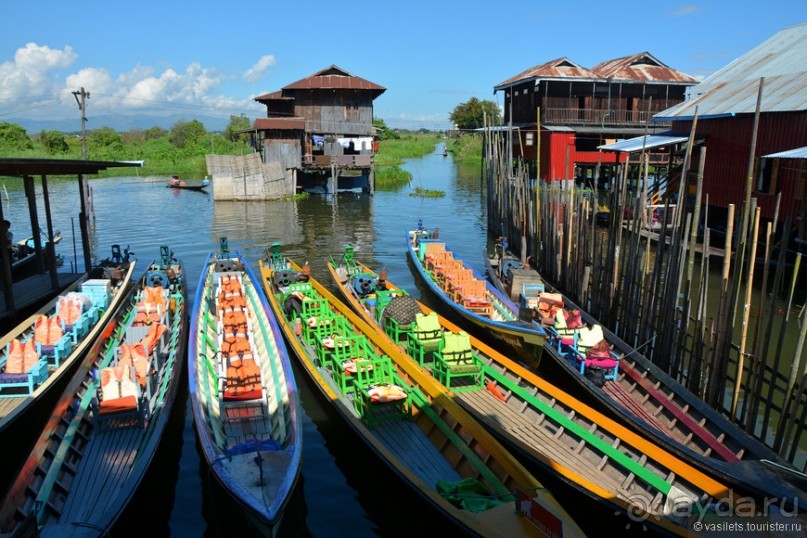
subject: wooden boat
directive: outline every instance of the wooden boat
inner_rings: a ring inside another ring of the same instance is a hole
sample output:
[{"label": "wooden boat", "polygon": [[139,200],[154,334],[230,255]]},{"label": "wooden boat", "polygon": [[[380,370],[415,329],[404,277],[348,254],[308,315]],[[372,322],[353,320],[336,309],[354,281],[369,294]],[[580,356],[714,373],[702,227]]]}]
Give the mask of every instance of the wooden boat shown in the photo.
[{"label": "wooden boat", "polygon": [[[38,268],[36,262],[37,258],[32,236],[16,243],[13,249],[12,264],[12,276],[13,282],[18,282],[36,273]],[[47,245],[48,241],[43,240],[41,245],[46,264],[49,263],[50,250]],[[62,238],[60,232],[57,231],[54,237],[54,244],[58,244]],[[60,267],[63,263],[63,257],[56,254],[56,265]]]},{"label": "wooden boat", "polygon": [[447,248],[444,242],[434,237],[430,231],[423,228],[422,221],[418,221],[418,229],[407,231],[407,241],[409,258],[416,269],[417,273],[430,289],[445,305],[467,321],[499,339],[516,348],[527,350],[532,346],[542,346],[547,335],[541,324],[519,318],[517,309],[512,302]]},{"label": "wooden boat", "polygon": [[[116,244],[113,248],[113,257],[103,262],[90,274],[84,276],[39,310],[19,324],[0,339],[0,434],[4,432],[38,405],[48,392],[61,390],[108,320],[117,312],[130,285],[136,262],[129,259],[128,252],[122,254]],[[26,373],[19,373],[20,367],[9,369],[9,349],[19,343],[30,345],[39,357],[35,362],[31,357]],[[58,326],[49,331],[47,327],[37,334],[36,327],[51,324]]]},{"label": "wooden boat", "polygon": [[166,185],[167,188],[176,189],[180,189],[196,191],[201,192],[206,192],[205,189],[208,185],[203,183],[201,184],[186,184],[184,183],[174,184],[170,182]]},{"label": "wooden boat", "polygon": [[14,535],[65,536],[95,536],[108,534],[141,482],[155,454],[175,400],[180,383],[187,336],[187,311],[184,272],[167,247],[161,247],[161,260],[151,264],[125,298],[125,305],[103,324],[79,369],[60,398],[52,416],[0,508],[0,530]]},{"label": "wooden boat", "polygon": [[[283,257],[278,244],[274,244],[268,260],[261,263],[261,272],[270,302],[298,359],[322,393],[333,405],[353,431],[408,485],[424,499],[468,533],[485,536],[519,536],[528,535],[573,536],[582,534],[577,525],[550,494],[494,439],[450,398],[445,390],[426,374],[395,345],[339,301],[303,269]],[[384,484],[379,490],[394,488],[394,484]]]},{"label": "wooden boat", "polygon": [[[535,319],[546,315],[535,310],[541,302],[557,308],[554,324],[546,325],[548,336],[544,349],[605,408],[611,410],[623,421],[649,437],[655,442],[728,484],[749,490],[761,496],[784,498],[807,507],[807,478],[775,452],[745,432],[685,388],[641,354],[641,350],[630,346],[542,279],[536,270],[523,266],[519,260],[504,249],[491,255],[483,253],[489,280],[502,292],[518,299],[522,318]],[[606,341],[610,348],[606,362],[590,359],[587,350],[597,339]],[[579,311],[582,327],[571,329],[563,312]],[[560,297],[560,304],[551,300]]]},{"label": "wooden boat", "polygon": [[405,348],[424,370],[453,391],[454,398],[477,419],[526,458],[553,473],[576,490],[609,506],[617,513],[626,513],[634,521],[641,520],[661,531],[684,535],[691,531],[691,522],[680,515],[708,509],[728,496],[728,488],[663,447],[633,432],[552,385],[472,336],[466,339],[468,361],[463,367],[475,366],[480,374],[471,378],[446,366],[441,351],[447,345],[445,337],[465,334],[461,329],[413,298],[390,282],[384,273],[377,274],[354,259],[352,249],[348,246],[340,259],[329,262],[331,275],[350,305],[367,321],[380,327],[391,341]]},{"label": "wooden boat", "polygon": [[192,317],[189,362],[189,389],[196,431],[209,471],[241,508],[251,525],[266,535],[275,534],[300,472],[302,448],[302,432],[298,393],[283,337],[262,290],[246,261],[238,252],[229,253],[226,238],[221,238],[218,252],[211,252],[203,268],[197,289]]}]

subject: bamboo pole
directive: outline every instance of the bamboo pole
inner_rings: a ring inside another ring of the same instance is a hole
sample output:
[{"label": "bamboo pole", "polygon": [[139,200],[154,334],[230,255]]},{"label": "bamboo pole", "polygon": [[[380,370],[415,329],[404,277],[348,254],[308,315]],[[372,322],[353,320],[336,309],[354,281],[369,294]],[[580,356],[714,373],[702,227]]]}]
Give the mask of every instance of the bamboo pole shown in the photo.
[{"label": "bamboo pole", "polygon": [[743,315],[740,344],[731,409],[731,416],[733,420],[736,419],[736,412],[743,373],[746,344],[746,339],[749,320],[755,263],[760,215],[760,208],[756,208],[755,213],[752,230],[752,236],[753,240],[751,250],[746,289],[745,302],[743,310]]}]

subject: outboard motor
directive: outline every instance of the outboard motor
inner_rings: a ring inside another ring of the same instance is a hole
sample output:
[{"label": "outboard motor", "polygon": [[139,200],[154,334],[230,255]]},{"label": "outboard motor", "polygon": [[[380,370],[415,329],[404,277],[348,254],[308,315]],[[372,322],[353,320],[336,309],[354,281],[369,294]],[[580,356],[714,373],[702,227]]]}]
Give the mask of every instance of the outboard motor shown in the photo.
[{"label": "outboard motor", "polygon": [[275,285],[279,288],[288,286],[296,280],[296,272],[288,269],[284,269],[286,270],[276,271],[273,276]]},{"label": "outboard motor", "polygon": [[375,290],[376,278],[366,274],[360,274],[353,277],[352,285],[354,289],[361,297],[369,294]]}]

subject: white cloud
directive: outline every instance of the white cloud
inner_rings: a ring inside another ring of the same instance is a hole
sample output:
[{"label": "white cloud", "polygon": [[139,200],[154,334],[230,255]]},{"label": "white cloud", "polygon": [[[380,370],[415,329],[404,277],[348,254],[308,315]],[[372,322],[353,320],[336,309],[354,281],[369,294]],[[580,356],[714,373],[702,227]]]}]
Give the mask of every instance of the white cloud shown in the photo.
[{"label": "white cloud", "polygon": [[[17,115],[35,117],[63,118],[75,114],[76,101],[72,93],[82,87],[89,91],[88,116],[99,114],[175,115],[184,114],[190,118],[195,114],[223,116],[242,113],[257,114],[263,109],[249,97],[237,98],[221,95],[220,86],[232,78],[216,69],[192,62],[183,70],[166,67],[157,69],[139,64],[129,71],[116,74],[103,67],[85,67],[73,72],[67,72],[77,59],[77,54],[67,45],[62,51],[31,43],[16,51],[14,61],[0,62],[0,115]],[[274,57],[265,56],[249,71],[254,71],[254,77],[274,63]]]},{"label": "white cloud", "polygon": [[13,61],[7,61],[0,64],[0,106],[7,106],[18,102],[21,96],[25,96],[29,104],[34,100],[51,99],[58,94],[62,84],[54,70],[67,68],[75,62],[77,55],[69,45],[62,50],[57,50],[31,42],[16,51]]},{"label": "white cloud", "polygon": [[264,79],[268,76],[267,69],[277,63],[274,55],[263,55],[258,61],[258,62],[245,72],[243,74],[243,78],[250,83],[255,83]]},{"label": "white cloud", "polygon": [[676,10],[670,13],[670,15],[675,17],[688,15],[698,11],[699,7],[694,4],[687,4],[682,6]]}]

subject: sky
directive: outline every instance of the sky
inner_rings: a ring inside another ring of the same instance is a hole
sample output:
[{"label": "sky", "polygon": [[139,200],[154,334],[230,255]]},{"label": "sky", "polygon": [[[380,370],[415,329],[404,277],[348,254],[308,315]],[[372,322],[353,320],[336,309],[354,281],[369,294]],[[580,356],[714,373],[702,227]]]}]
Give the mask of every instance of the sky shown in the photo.
[{"label": "sky", "polygon": [[607,60],[646,51],[673,68],[700,79],[732,61],[786,27],[807,21],[807,0],[585,1],[467,1],[340,2],[315,0],[278,2],[143,0],[133,2],[86,0],[77,3],[60,0],[17,1],[0,0],[0,122],[21,120],[75,120],[78,131],[81,117],[73,93],[83,87],[91,93],[87,105],[88,128],[102,127],[92,120],[113,116],[124,122],[162,117],[205,118],[224,118],[243,113],[252,119],[265,116],[265,107],[252,99],[306,77],[333,64],[388,89],[374,101],[374,115],[393,127],[439,129],[449,127],[448,117],[454,107],[474,97],[503,103],[503,95],[493,93],[493,86],[529,68],[563,56],[588,68]]}]

